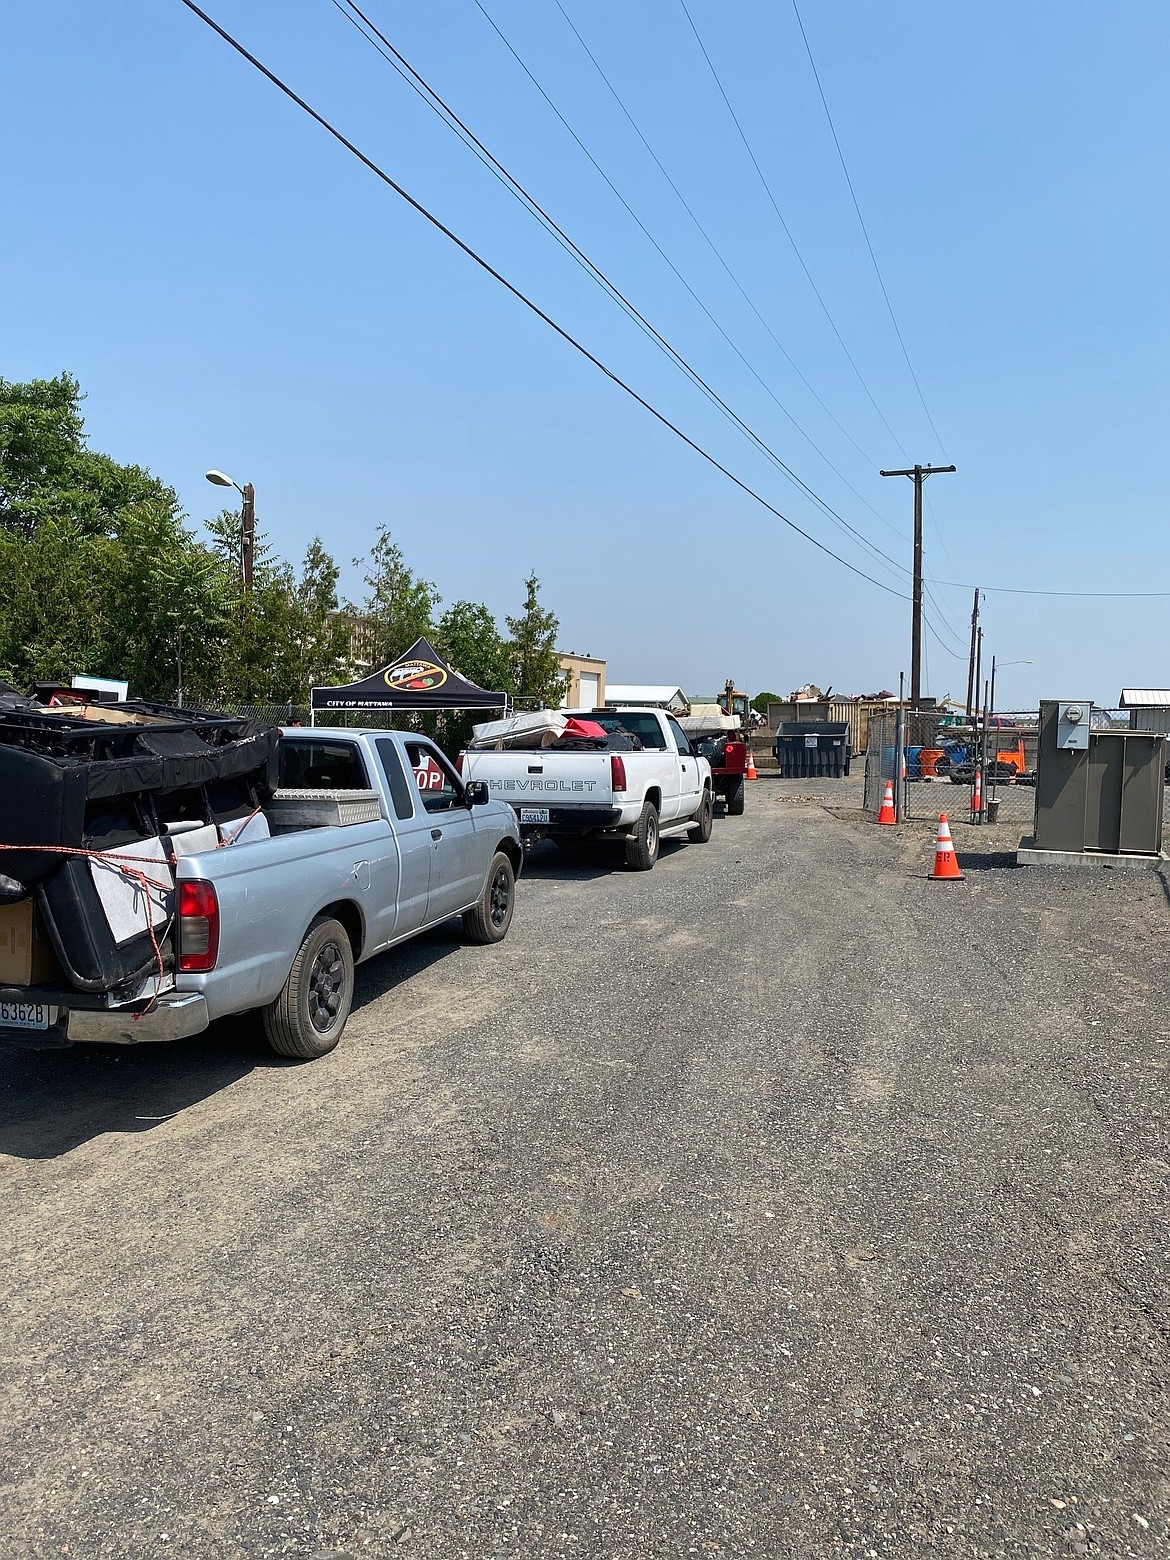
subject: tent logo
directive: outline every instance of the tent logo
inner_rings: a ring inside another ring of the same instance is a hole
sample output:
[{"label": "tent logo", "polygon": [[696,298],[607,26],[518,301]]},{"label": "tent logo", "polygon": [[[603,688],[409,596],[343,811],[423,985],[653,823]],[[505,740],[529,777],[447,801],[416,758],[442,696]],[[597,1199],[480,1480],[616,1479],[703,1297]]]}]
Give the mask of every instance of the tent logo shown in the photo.
[{"label": "tent logo", "polygon": [[409,660],[397,664],[383,672],[384,681],[391,690],[420,692],[440,688],[447,680],[448,674],[446,669],[432,662],[424,660]]}]

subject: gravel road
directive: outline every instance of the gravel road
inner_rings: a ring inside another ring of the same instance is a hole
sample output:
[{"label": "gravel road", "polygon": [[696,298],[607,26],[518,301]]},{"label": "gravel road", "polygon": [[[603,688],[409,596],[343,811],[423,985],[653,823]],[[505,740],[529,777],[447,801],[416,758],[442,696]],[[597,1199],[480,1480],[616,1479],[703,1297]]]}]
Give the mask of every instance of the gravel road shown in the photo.
[{"label": "gravel road", "polygon": [[770,780],[751,786],[746,817],[718,820],[709,846],[667,845],[654,872],[569,867],[553,851],[533,853],[508,941],[496,950],[463,945],[454,927],[367,968],[341,1050],[311,1066],[278,1063],[244,1021],[172,1048],[0,1051],[3,1336],[0,1340],[0,1553],[17,1557],[274,1556],[679,1557],[1164,1556],[1170,1551],[1167,1463],[1168,893],[1161,874],[1015,870],[985,846],[960,884],[929,883],[930,828],[878,829],[855,812],[858,784]]}]

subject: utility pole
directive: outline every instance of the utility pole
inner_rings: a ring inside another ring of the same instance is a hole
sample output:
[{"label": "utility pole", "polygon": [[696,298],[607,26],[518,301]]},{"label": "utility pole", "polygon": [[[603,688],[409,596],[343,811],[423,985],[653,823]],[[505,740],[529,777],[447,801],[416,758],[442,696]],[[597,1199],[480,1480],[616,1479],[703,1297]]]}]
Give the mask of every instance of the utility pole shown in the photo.
[{"label": "utility pole", "polygon": [[977,685],[976,662],[976,651],[979,622],[980,590],[976,588],[974,594],[974,603],[971,624],[971,635],[966,702],[966,716],[969,724],[974,712],[973,703]]},{"label": "utility pole", "polygon": [[914,482],[914,549],[910,702],[915,711],[919,708],[921,692],[921,657],[923,576],[922,521],[922,485],[927,476],[939,473],[954,473],[957,468],[953,465],[944,467],[916,464],[914,468],[879,472],[882,477],[907,477]]},{"label": "utility pole", "polygon": [[248,595],[252,590],[255,529],[255,497],[253,484],[247,482],[242,489],[241,528],[241,568],[243,594]]}]

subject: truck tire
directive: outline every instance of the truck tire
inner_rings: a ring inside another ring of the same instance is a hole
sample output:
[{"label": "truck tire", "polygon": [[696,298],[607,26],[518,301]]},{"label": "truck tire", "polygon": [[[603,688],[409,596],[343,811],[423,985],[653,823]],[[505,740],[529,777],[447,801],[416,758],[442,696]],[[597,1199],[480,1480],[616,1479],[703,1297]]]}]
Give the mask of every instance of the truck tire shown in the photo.
[{"label": "truck tire", "polygon": [[743,815],[745,808],[745,780],[741,776],[726,793],[726,811],[729,816],[738,816]]},{"label": "truck tire", "polygon": [[644,805],[632,835],[627,838],[625,844],[625,858],[627,866],[634,870],[649,871],[655,865],[659,851],[659,812],[652,802],[647,801]]},{"label": "truck tire", "polygon": [[354,991],[354,955],[345,927],[332,918],[319,916],[310,925],[279,997],[262,1011],[264,1028],[271,1049],[283,1056],[305,1060],[323,1057],[336,1047],[350,1012]]},{"label": "truck tire", "polygon": [[515,877],[511,861],[504,852],[497,852],[491,862],[483,891],[478,902],[461,916],[464,935],[476,943],[490,944],[502,941],[509,928],[514,908]]},{"label": "truck tire", "polygon": [[709,841],[712,833],[713,819],[713,805],[712,794],[709,788],[705,788],[701,805],[697,814],[694,826],[688,829],[688,840],[693,843],[705,843]]}]

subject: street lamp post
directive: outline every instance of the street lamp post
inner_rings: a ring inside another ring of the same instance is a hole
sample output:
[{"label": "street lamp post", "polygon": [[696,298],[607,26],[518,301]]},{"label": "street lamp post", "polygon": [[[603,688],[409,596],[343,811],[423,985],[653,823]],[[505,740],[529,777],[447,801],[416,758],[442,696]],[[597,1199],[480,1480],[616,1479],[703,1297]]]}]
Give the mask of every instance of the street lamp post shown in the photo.
[{"label": "street lamp post", "polygon": [[[995,711],[995,689],[997,665],[997,659],[993,654],[990,681],[988,711],[988,717],[984,732],[984,753],[989,739],[988,727]],[[991,766],[993,771],[988,777],[993,798],[998,799],[998,764]],[[1028,659],[1014,661],[1000,664],[1006,666],[1033,665],[1034,661]]]},{"label": "street lamp post", "polygon": [[245,595],[250,594],[252,587],[255,522],[255,502],[254,487],[250,482],[241,487],[232,478],[222,471],[213,469],[206,472],[206,479],[214,485],[234,488],[241,494],[242,502],[240,524],[241,568],[242,589]]},{"label": "street lamp post", "polygon": [[[990,713],[994,716],[995,706],[995,688],[997,664],[996,658],[993,654],[990,684]],[[1035,664],[1033,660],[1028,659],[1002,663],[998,663],[1004,666],[1029,665]]]}]

